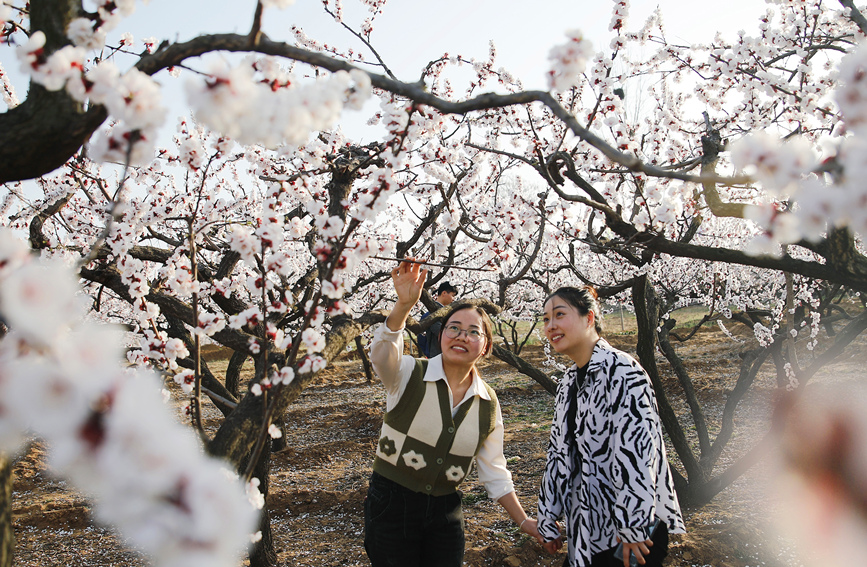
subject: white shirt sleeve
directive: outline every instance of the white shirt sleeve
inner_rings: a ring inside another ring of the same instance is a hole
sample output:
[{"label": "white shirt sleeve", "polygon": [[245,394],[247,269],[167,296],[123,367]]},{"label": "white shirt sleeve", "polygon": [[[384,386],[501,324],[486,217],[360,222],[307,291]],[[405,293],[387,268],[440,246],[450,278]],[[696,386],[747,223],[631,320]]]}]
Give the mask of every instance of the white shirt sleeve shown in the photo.
[{"label": "white shirt sleeve", "polygon": [[404,344],[403,333],[403,328],[397,331],[391,331],[384,322],[375,330],[370,347],[370,359],[376,373],[386,390],[386,411],[393,409],[396,405],[404,391],[414,368],[415,362],[413,357],[403,355]]},{"label": "white shirt sleeve", "polygon": [[490,498],[495,501],[515,490],[511,474],[507,467],[506,459],[504,455],[504,424],[499,404],[496,404],[495,428],[483,443],[476,458],[476,462],[479,480],[483,483]]}]

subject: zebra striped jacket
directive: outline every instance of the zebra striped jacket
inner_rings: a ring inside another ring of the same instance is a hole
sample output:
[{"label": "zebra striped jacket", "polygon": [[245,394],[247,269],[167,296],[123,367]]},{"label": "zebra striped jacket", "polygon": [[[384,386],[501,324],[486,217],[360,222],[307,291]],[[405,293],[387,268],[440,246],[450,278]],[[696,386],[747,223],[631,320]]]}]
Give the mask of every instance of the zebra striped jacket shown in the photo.
[{"label": "zebra striped jacket", "polygon": [[[547,454],[547,463],[540,491],[538,507],[538,526],[540,534],[549,542],[560,535],[555,522],[564,517],[568,536],[568,559],[565,565],[583,567],[589,564],[593,555],[616,546],[618,536],[623,541],[633,543],[647,538],[646,528],[656,516],[666,523],[670,533],[683,533],[685,529],[666,454],[656,400],[649,377],[643,369],[631,356],[610,346],[604,339],[600,339],[593,350],[583,383],[576,385],[577,366],[570,368],[560,381]],[[569,404],[576,404],[573,427],[566,427]]]}]

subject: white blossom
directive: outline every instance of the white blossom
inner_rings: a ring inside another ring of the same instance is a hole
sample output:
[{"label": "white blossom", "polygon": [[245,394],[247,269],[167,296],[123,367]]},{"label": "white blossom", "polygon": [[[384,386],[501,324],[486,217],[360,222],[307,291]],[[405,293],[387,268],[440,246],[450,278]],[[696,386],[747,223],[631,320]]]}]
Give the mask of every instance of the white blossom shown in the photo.
[{"label": "white blossom", "polygon": [[593,50],[591,42],[585,39],[579,30],[572,30],[566,33],[568,39],[567,43],[554,47],[550,50],[548,58],[552,63],[552,67],[548,72],[548,86],[551,90],[563,92],[569,89],[576,84],[579,76],[584,72],[587,62],[593,55]]}]

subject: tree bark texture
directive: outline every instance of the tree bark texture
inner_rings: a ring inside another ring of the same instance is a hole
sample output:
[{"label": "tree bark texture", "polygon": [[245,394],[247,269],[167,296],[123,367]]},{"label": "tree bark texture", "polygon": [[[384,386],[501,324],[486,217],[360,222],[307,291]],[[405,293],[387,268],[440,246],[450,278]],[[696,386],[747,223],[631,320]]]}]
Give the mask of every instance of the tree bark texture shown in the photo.
[{"label": "tree bark texture", "polygon": [[656,331],[659,317],[656,293],[647,277],[643,275],[636,280],[632,293],[638,331],[636,348],[639,361],[650,377],[656,396],[662,423],[671,440],[687,474],[688,486],[677,483],[676,487],[679,497],[685,504],[689,502],[689,488],[705,480],[703,472],[690,447],[688,441],[676,415],[670,404],[663,388],[655,358]]},{"label": "tree bark texture", "polygon": [[669,332],[677,322],[673,319],[669,319],[661,328],[658,336],[660,348],[666,358],[672,366],[683,390],[692,415],[699,441],[700,454],[705,454],[710,448],[710,440],[705,418],[700,407],[693,383],[682,362],[671,343],[669,337]]},{"label": "tree bark texture", "polygon": [[361,337],[359,336],[355,338],[355,343],[358,354],[363,366],[366,378],[368,383],[372,383],[374,378],[374,374],[371,362],[364,347]]},{"label": "tree bark texture", "polygon": [[[74,100],[63,90],[51,92],[32,82],[26,100],[18,106],[0,114],[0,183],[33,178],[49,173],[62,165],[81,148],[91,135],[108,116],[103,106],[96,105],[85,111],[83,104]],[[66,36],[66,29],[70,21],[77,16],[82,7],[79,0],[31,0],[30,6],[31,31],[42,31],[46,35],[45,54],[49,54],[70,43]]]},{"label": "tree bark texture", "polygon": [[552,395],[555,395],[557,390],[557,384],[552,378],[511,351],[499,345],[495,345],[493,351],[493,355],[513,367],[520,372],[532,378],[544,388],[548,392]]},{"label": "tree bark texture", "polygon": [[[260,480],[259,490],[265,498],[265,505],[261,511],[259,527],[262,537],[253,547],[249,555],[250,567],[273,567],[278,565],[277,554],[274,547],[273,536],[270,523],[270,516],[268,504],[268,498],[270,486],[271,458],[270,444],[266,443],[259,457],[253,475]],[[242,463],[242,468],[246,468],[246,463]]]},{"label": "tree bark texture", "polygon": [[229,361],[226,372],[225,385],[226,388],[236,399],[239,395],[240,379],[240,375],[243,365],[248,357],[247,352],[240,352],[234,351]]},{"label": "tree bark texture", "polygon": [[12,504],[13,472],[12,463],[5,454],[0,454],[0,567],[11,567],[13,564],[15,542],[12,521]]}]

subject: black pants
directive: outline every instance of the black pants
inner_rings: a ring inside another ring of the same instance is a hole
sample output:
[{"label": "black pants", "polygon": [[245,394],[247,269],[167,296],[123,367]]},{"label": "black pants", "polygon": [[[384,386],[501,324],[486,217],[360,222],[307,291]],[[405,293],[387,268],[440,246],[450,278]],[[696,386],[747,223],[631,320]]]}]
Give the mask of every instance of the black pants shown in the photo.
[{"label": "black pants", "polygon": [[[663,561],[667,554],[669,539],[668,529],[666,525],[661,523],[652,537],[654,545],[650,547],[650,553],[644,557],[645,561],[644,567],[661,567]],[[590,567],[623,567],[623,561],[614,558],[614,552],[615,548],[610,549],[593,555],[591,562]],[[568,557],[564,563],[564,567],[568,566]]]},{"label": "black pants", "polygon": [[374,472],[371,477],[365,505],[365,549],[373,567],[460,567],[463,561],[465,541],[460,492],[438,497],[412,491]]}]

